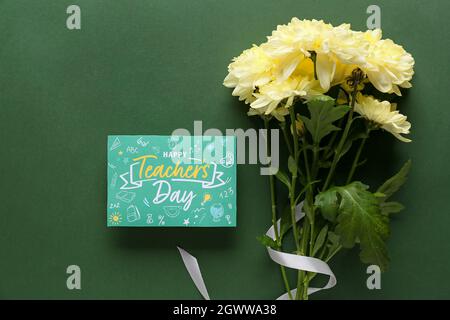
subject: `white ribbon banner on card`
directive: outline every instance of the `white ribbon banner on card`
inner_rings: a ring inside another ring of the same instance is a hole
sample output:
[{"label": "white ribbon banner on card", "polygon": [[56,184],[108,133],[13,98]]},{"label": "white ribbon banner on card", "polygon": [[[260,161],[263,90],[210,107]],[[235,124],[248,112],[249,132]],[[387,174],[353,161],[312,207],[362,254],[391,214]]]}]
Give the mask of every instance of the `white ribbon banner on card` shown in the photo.
[{"label": "white ribbon banner on card", "polygon": [[[270,258],[277,264],[290,268],[325,275],[329,277],[329,279],[326,285],[318,288],[312,287],[308,287],[308,295],[321,290],[331,288],[336,285],[336,278],[334,274],[327,263],[322,260],[312,257],[304,256],[278,251],[266,246]],[[208,292],[202,276],[198,262],[196,258],[182,248],[178,247],[181,256],[185,266],[195,285],[205,300],[210,300]],[[296,206],[296,222],[300,221],[306,214],[302,211],[303,202]],[[265,234],[274,240],[275,240],[274,225]],[[289,295],[288,291],[276,299],[278,300],[289,300]],[[297,289],[291,290],[291,295],[295,297]],[[280,220],[278,220],[276,224],[278,230],[280,227]]]}]

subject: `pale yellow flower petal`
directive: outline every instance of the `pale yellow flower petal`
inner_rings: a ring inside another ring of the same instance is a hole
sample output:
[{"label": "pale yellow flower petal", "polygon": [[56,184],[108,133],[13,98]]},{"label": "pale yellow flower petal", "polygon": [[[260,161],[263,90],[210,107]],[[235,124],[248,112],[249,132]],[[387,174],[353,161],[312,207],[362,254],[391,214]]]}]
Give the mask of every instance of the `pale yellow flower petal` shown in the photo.
[{"label": "pale yellow flower petal", "polygon": [[396,106],[395,104],[391,105],[388,101],[380,101],[370,96],[365,96],[361,94],[358,94],[355,106],[355,111],[368,120],[374,123],[383,129],[391,133],[398,139],[404,142],[410,142],[410,140],[401,135],[410,133],[411,124],[407,121],[407,117],[399,113],[399,111],[395,110]]},{"label": "pale yellow flower petal", "polygon": [[372,84],[380,91],[386,93],[396,93],[397,95],[401,95],[400,91],[398,87],[410,88],[411,86],[410,81],[414,74],[414,66],[415,62],[411,54],[405,51],[403,47],[395,43],[390,39],[374,41],[370,46],[366,64],[361,66],[361,68],[367,75]]},{"label": "pale yellow flower petal", "polygon": [[326,54],[318,53],[316,57],[316,68],[317,76],[324,91],[328,91],[333,78],[334,78],[336,67],[336,63],[333,58]]}]

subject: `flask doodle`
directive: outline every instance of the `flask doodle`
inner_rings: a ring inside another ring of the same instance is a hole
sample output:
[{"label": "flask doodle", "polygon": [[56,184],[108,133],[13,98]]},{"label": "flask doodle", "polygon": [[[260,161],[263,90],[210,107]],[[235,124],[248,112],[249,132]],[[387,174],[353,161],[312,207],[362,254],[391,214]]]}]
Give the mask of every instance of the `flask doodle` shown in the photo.
[{"label": "flask doodle", "polygon": [[139,220],[140,220],[141,216],[140,215],[139,209],[134,205],[130,205],[127,209],[127,218],[128,222],[133,222]]},{"label": "flask doodle", "polygon": [[215,222],[219,222],[223,216],[224,214],[224,208],[222,204],[220,203],[214,203],[210,208],[210,214],[212,215],[214,223]]}]

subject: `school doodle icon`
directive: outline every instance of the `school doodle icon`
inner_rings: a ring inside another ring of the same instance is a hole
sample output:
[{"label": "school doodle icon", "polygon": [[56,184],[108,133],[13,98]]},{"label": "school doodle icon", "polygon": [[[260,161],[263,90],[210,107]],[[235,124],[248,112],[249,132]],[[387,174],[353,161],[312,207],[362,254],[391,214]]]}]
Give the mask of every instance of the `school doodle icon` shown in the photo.
[{"label": "school doodle icon", "polygon": [[108,136],[108,155],[107,176],[108,182],[107,227],[125,227],[129,226],[144,227],[231,227],[236,226],[236,189],[235,136],[134,136]]}]

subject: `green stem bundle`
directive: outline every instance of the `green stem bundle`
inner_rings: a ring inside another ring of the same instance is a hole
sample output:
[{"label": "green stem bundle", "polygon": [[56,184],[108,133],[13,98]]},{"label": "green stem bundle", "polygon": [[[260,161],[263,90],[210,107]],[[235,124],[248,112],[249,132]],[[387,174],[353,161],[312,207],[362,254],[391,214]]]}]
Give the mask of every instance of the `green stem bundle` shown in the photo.
[{"label": "green stem bundle", "polygon": [[[282,246],[281,241],[281,237],[279,233],[277,222],[277,210],[276,199],[275,180],[273,175],[269,175],[269,179],[271,196],[271,200],[272,222],[273,226],[275,235],[275,240],[279,249]],[[280,265],[280,270],[284,284],[289,296],[290,300],[293,300],[293,298],[289,284],[285,268],[284,266]],[[269,132],[269,119],[264,118],[264,122],[267,135],[266,145],[267,151],[271,150],[271,142]]]},{"label": "green stem bundle", "polygon": [[[309,144],[305,135],[299,136],[296,126],[296,115],[294,105],[289,108],[290,131],[287,121],[280,124],[284,139],[290,155],[290,166],[291,178],[288,185],[289,195],[290,216],[296,251],[298,255],[315,256],[327,262],[342,249],[342,245],[326,248],[326,242],[329,234],[325,235],[324,243],[318,244],[320,249],[315,249],[315,243],[318,238],[319,230],[316,225],[316,218],[317,210],[314,204],[314,200],[319,189],[313,185],[320,180],[320,161],[327,160],[335,142],[340,136],[335,132],[326,148],[320,148],[319,143]],[[363,78],[358,71],[351,75],[353,91],[351,95],[351,107],[345,122],[338,123],[344,128],[336,146],[331,164],[321,191],[326,191],[330,187],[338,163],[344,152],[344,147],[347,142],[352,123],[358,90],[358,85]],[[316,274],[299,270],[297,276],[297,292],[295,296],[296,300],[307,300],[310,281],[315,278]],[[278,248],[282,249],[282,237],[276,223],[277,219],[277,213],[275,185],[275,178],[269,175],[272,207],[272,221],[275,231],[275,240]],[[370,131],[369,125],[366,134],[360,143],[347,178],[347,183],[350,182],[359,164],[359,160]],[[296,207],[304,192],[304,209],[306,214],[300,229],[296,221]],[[291,293],[285,268],[281,266],[282,278],[290,299],[294,299]],[[297,192],[297,188],[299,173],[303,187],[302,192]],[[269,131],[269,119],[264,117],[265,127]],[[300,155],[303,162],[301,166],[299,165]],[[270,142],[268,138],[268,151],[270,148]],[[312,160],[310,163],[310,155],[312,155]],[[318,221],[320,227],[322,221]],[[295,165],[291,166],[293,161]]]}]

